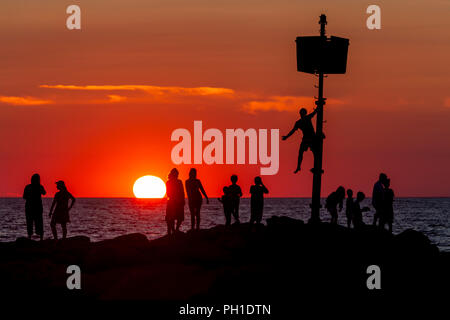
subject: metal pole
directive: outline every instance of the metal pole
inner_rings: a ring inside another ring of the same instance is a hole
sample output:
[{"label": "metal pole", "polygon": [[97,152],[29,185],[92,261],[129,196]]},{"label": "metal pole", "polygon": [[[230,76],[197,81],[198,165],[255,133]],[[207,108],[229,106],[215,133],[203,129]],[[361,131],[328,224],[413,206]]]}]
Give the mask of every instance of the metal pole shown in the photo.
[{"label": "metal pole", "polygon": [[[323,72],[319,70],[318,98],[315,103],[317,105],[316,134],[317,138],[315,147],[314,158],[313,179],[311,211],[311,217],[309,221],[311,223],[315,223],[320,222],[321,194],[321,179],[323,172],[322,166],[323,150],[323,107],[325,104],[325,100],[323,97],[323,88],[324,76]],[[325,38],[325,25],[327,24],[326,15],[322,14],[319,21],[320,27],[320,36]]]}]

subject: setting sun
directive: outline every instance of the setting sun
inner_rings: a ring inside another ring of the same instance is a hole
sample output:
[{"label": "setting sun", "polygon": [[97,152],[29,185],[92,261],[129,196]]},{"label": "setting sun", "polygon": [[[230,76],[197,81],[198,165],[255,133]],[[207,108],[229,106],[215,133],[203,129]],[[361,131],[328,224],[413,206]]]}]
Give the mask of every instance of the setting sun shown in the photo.
[{"label": "setting sun", "polygon": [[143,176],[136,180],[133,187],[133,192],[136,198],[163,198],[166,192],[165,184],[161,178],[155,176],[147,175]]}]

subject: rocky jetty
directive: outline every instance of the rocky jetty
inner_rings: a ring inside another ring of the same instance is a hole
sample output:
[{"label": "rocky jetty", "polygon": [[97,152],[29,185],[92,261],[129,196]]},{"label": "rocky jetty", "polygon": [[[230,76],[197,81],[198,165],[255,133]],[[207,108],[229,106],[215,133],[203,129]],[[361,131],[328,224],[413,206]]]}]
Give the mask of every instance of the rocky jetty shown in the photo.
[{"label": "rocky jetty", "polygon": [[[21,238],[14,242],[0,243],[0,276],[3,295],[11,299],[31,297],[45,299],[124,300],[237,302],[241,301],[259,303],[279,301],[299,301],[303,298],[314,299],[352,299],[349,297],[394,297],[398,295],[429,295],[446,288],[446,274],[449,269],[449,255],[438,250],[422,233],[410,229],[396,236],[369,226],[362,230],[355,230],[326,223],[311,225],[285,217],[267,218],[267,226],[252,226],[244,224],[229,227],[221,226],[194,232],[181,233],[149,241],[143,234],[130,234],[99,242],[91,242],[88,237],[79,236],[56,242],[51,240],[39,242]],[[81,270],[81,290],[68,290],[66,285],[68,265],[78,265]],[[368,290],[366,283],[368,276],[367,267],[371,265],[378,265],[381,271],[381,290]]]}]

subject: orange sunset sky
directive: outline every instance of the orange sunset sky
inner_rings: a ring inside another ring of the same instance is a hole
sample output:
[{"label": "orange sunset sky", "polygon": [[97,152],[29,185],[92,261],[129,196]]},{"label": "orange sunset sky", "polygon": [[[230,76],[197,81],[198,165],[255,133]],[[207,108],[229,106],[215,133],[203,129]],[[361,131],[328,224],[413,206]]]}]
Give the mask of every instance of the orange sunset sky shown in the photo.
[{"label": "orange sunset sky", "polygon": [[[0,197],[20,196],[31,175],[38,171],[50,196],[56,191],[54,180],[65,180],[70,191],[77,197],[130,197],[134,180],[148,173],[165,179],[172,166],[170,152],[175,143],[170,141],[172,130],[186,128],[193,132],[193,120],[202,120],[204,128],[279,128],[281,136],[289,131],[298,117],[298,106],[313,108],[316,77],[296,71],[295,38],[301,35],[318,35],[318,16],[324,12],[328,17],[327,34],[350,38],[347,75],[329,75],[325,82],[325,123],[323,196],[341,185],[369,194],[379,172],[384,171],[392,178],[392,186],[398,196],[450,196],[450,2],[445,0],[352,1],[232,0],[123,0],[49,1],[2,0],[0,4]],[[302,173],[293,176],[301,135],[297,133],[287,141],[280,141],[280,169],[277,175],[262,177],[272,196],[311,196],[312,153],[306,154]],[[238,174],[246,197],[253,177],[259,174],[260,165],[198,165],[199,176],[210,196],[217,196],[233,172]],[[66,27],[66,6],[77,3],[82,9],[82,30],[69,31]],[[366,9],[371,3],[381,6],[382,30],[368,30]],[[190,165],[179,166],[182,180],[186,178]]]}]

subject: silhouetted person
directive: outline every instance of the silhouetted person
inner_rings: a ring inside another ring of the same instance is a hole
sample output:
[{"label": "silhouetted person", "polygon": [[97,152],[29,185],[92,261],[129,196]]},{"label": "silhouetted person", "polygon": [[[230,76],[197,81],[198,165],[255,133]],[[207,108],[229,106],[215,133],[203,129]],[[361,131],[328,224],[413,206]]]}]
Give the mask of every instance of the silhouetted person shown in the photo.
[{"label": "silhouetted person", "polygon": [[[65,239],[67,235],[67,223],[70,222],[69,212],[73,206],[75,202],[75,198],[68,191],[63,181],[57,181],[56,184],[58,191],[55,195],[50,209],[49,217],[51,217],[51,222],[50,224],[54,239],[57,240],[58,238],[57,233],[56,224],[61,224],[62,229],[63,233],[63,239]],[[69,207],[69,200],[71,200],[71,203]]]},{"label": "silhouetted person", "polygon": [[208,205],[209,204],[209,200],[203,187],[201,181],[197,177],[197,171],[195,168],[191,168],[189,174],[189,178],[185,182],[186,191],[188,199],[189,208],[191,216],[191,229],[193,230],[195,226],[198,231],[200,225],[200,213],[202,202],[202,193],[205,198]]},{"label": "silhouetted person", "polygon": [[243,194],[241,189],[239,185],[237,185],[237,181],[238,179],[237,175],[232,175],[231,177],[231,181],[232,183],[228,188],[230,195],[230,206],[231,212],[235,220],[235,223],[240,223],[239,217],[239,213],[240,199],[241,198]]},{"label": "silhouetted person", "polygon": [[262,182],[262,178],[258,176],[253,179],[255,184],[250,187],[251,201],[251,213],[250,224],[257,223],[255,224],[260,224],[262,219],[264,204],[264,194],[267,194],[269,192]]},{"label": "silhouetted person", "polygon": [[43,214],[42,195],[46,194],[44,187],[40,183],[40,178],[39,174],[34,174],[31,178],[31,183],[24,188],[23,199],[25,199],[25,207],[26,221],[28,237],[29,239],[33,234],[33,227],[34,227],[36,234],[39,235],[41,242],[43,239]]},{"label": "silhouetted person", "polygon": [[229,187],[226,186],[222,188],[224,193],[221,198],[217,199],[222,203],[225,217],[225,225],[228,226],[231,224],[231,196],[229,191]]},{"label": "silhouetted person", "polygon": [[353,198],[353,192],[351,189],[347,189],[347,193],[346,208],[347,226],[349,228],[351,227],[352,219],[353,213],[352,215],[353,203],[354,199]]},{"label": "silhouetted person", "polygon": [[353,204],[353,210],[352,208],[353,217],[353,224],[355,229],[359,229],[365,225],[363,221],[362,213],[370,210],[369,207],[365,207],[361,209],[361,203],[365,198],[365,194],[362,192],[358,192],[357,195],[356,199]]},{"label": "silhouetted person", "polygon": [[168,234],[172,234],[176,231],[179,231],[181,224],[184,220],[184,213],[185,195],[182,181],[178,179],[179,173],[177,169],[173,168],[170,172],[168,176],[168,180],[166,183],[166,190],[168,201],[167,199],[166,215],[165,219],[167,224]]},{"label": "silhouetted person", "polygon": [[331,223],[333,224],[337,224],[338,216],[338,211],[337,207],[339,204],[339,211],[341,211],[343,207],[343,201],[345,197],[345,188],[341,186],[340,185],[335,192],[333,192],[327,197],[325,206],[329,212],[331,216]]},{"label": "silhouetted person", "polygon": [[392,232],[393,218],[394,214],[393,210],[394,192],[390,187],[390,179],[386,179],[384,186],[385,186],[384,194],[383,213],[380,223],[381,227],[383,227],[387,223],[389,228],[389,232],[393,233]]},{"label": "silhouetted person", "polygon": [[301,170],[301,165],[303,158],[303,153],[309,149],[315,154],[316,134],[312,123],[312,119],[317,112],[316,108],[312,113],[308,114],[306,108],[301,108],[299,112],[300,114],[300,118],[295,124],[292,130],[286,135],[282,137],[282,141],[287,139],[299,129],[302,131],[303,135],[299,150],[297,166],[296,170],[293,172],[296,173]]},{"label": "silhouetted person", "polygon": [[378,219],[380,219],[383,214],[384,192],[384,185],[387,179],[387,178],[386,174],[382,173],[380,173],[379,178],[379,180],[374,184],[372,196],[372,204],[375,210],[375,212],[373,220],[373,225],[377,224]]}]

